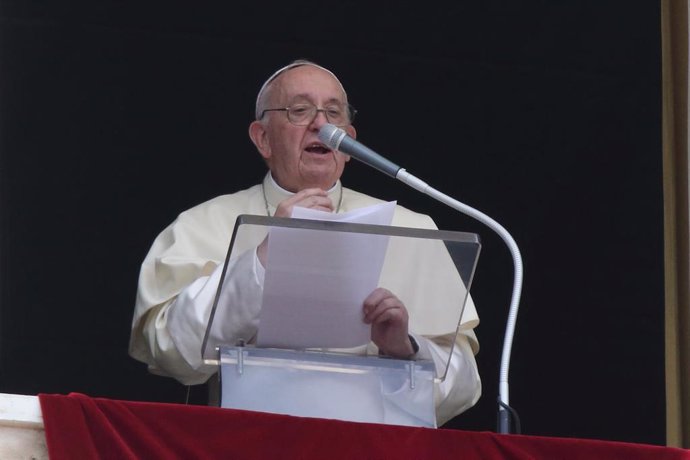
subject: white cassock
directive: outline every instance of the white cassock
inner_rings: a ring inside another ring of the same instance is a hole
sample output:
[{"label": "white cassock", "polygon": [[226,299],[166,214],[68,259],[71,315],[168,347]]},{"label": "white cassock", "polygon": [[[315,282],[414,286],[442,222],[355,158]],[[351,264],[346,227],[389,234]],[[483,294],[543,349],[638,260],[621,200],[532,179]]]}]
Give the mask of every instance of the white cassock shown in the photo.
[{"label": "white cassock", "polygon": [[[185,385],[205,383],[219,369],[203,364],[201,348],[237,217],[242,214],[261,215],[272,214],[279,203],[292,194],[278,186],[268,174],[262,183],[233,194],[220,196],[185,211],[156,238],[141,267],[129,351],[132,357],[147,364],[152,373],[173,377]],[[450,358],[446,379],[436,385],[434,394],[438,426],[474,405],[481,395],[481,383],[475,359],[479,347],[473,329],[480,323],[472,299],[457,280],[459,274],[449,272],[447,280],[434,275],[435,285],[420,289],[415,280],[431,278],[424,276],[424,269],[448,263],[447,250],[434,254],[425,249],[416,254],[402,253],[399,259],[387,257],[379,285],[388,289],[402,300],[409,312],[409,330],[420,346],[418,357],[433,360],[437,368],[444,370]],[[254,249],[265,237],[262,233],[235,243],[232,254],[239,254],[228,267],[223,294],[226,298],[219,305],[232,305],[215,311],[213,342],[233,345],[241,339],[250,344],[256,336],[263,288],[263,270]],[[377,199],[343,187],[339,181],[328,193],[340,213],[383,202]],[[437,229],[431,217],[396,206],[392,226]],[[457,299],[467,297],[453,352],[449,355],[458,324],[459,308]],[[358,351],[375,355],[378,351],[372,343]]]}]

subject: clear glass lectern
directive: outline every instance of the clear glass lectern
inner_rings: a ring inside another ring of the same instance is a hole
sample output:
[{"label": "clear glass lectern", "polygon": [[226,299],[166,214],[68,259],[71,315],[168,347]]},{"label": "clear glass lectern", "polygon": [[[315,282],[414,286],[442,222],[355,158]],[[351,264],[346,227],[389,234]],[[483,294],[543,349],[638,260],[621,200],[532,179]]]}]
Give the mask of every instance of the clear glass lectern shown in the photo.
[{"label": "clear glass lectern", "polygon": [[[365,296],[376,287],[384,287],[397,295],[408,308],[410,333],[425,336],[457,335],[464,311],[481,246],[478,235],[471,233],[313,220],[241,215],[237,219],[200,352],[206,365],[219,366],[221,407],[354,421],[414,426],[436,427],[434,400],[435,384],[445,380],[449,362],[434,362],[431,357],[410,360],[389,358],[379,353],[370,342],[370,327],[363,323],[362,306]],[[268,236],[268,256],[262,290],[253,290],[245,275],[255,261],[255,248]],[[246,319],[257,327],[245,327],[241,333],[225,320],[227,310],[250,311],[242,302],[261,302],[260,316]]]}]

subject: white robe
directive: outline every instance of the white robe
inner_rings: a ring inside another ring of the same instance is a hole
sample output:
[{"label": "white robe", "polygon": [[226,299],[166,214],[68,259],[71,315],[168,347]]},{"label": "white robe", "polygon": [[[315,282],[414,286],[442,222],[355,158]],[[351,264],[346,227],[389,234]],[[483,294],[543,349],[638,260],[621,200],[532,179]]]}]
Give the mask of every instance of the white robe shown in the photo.
[{"label": "white robe", "polygon": [[[263,183],[233,194],[220,196],[185,211],[156,238],[141,267],[129,351],[132,357],[147,364],[151,372],[172,377],[184,384],[199,384],[207,381],[218,369],[203,363],[201,351],[204,336],[237,216],[242,214],[265,215],[274,213],[278,203],[291,194],[278,187],[268,173]],[[458,323],[459,311],[447,307],[448,300],[457,296],[457,283],[441,283],[430,292],[416,292],[410,280],[418,276],[410,267],[417,270],[424,266],[416,260],[386,262],[380,285],[389,289],[405,303],[410,316],[409,329],[420,346],[418,357],[432,359],[441,371],[446,367]],[[224,291],[232,308],[218,310],[214,319],[215,340],[234,345],[240,339],[250,342],[256,335],[263,283],[263,270],[252,248],[264,237],[257,234],[256,240],[244,242],[248,249],[229,266]],[[475,404],[481,394],[481,383],[474,356],[479,347],[473,329],[479,322],[474,304],[468,294],[446,379],[435,386],[435,398],[438,426]],[[339,182],[328,193],[341,213],[382,202],[377,199],[343,187]],[[437,229],[431,218],[397,205],[392,226]],[[362,353],[377,353],[376,347],[371,343]]]}]

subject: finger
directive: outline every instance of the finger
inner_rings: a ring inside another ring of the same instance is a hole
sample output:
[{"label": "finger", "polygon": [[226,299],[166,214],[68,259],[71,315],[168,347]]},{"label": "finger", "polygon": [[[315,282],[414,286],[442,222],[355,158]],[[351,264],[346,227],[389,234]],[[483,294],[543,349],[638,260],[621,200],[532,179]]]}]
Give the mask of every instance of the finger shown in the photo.
[{"label": "finger", "polygon": [[328,196],[326,192],[320,189],[305,189],[294,195],[291,200],[293,206],[298,206],[308,208],[315,208],[329,210],[329,211],[333,209],[333,205],[332,201]]},{"label": "finger", "polygon": [[322,210],[331,211],[333,210],[333,204],[331,200],[327,196],[325,197],[313,196],[315,197],[311,197],[303,202],[305,207]]},{"label": "finger", "polygon": [[391,292],[384,288],[379,287],[370,293],[365,299],[363,303],[363,308],[365,315],[374,310],[378,304],[383,302],[388,299],[398,300]]},{"label": "finger", "polygon": [[305,189],[299,191],[287,199],[294,202],[299,202],[310,197],[319,196],[324,197],[328,197],[327,192],[319,188],[311,188]]},{"label": "finger", "polygon": [[373,307],[365,308],[364,320],[368,323],[372,323],[381,322],[380,317],[381,315],[399,312],[398,315],[402,316],[406,315],[406,310],[401,302],[395,296],[390,296],[383,299],[383,300]]},{"label": "finger", "polygon": [[405,317],[404,311],[400,305],[388,305],[390,306],[381,305],[370,314],[365,317],[365,322],[374,325],[386,323],[404,323]]},{"label": "finger", "polygon": [[279,203],[274,214],[277,217],[291,217],[294,206],[320,209],[322,210],[331,211],[333,206],[331,201],[326,192],[318,188],[303,189]]}]

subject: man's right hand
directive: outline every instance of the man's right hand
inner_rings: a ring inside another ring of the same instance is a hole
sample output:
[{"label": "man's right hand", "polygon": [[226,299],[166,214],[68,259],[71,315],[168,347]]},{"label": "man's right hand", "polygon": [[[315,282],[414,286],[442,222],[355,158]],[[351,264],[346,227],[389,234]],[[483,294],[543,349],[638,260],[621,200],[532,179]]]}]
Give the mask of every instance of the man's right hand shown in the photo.
[{"label": "man's right hand", "polygon": [[[315,209],[327,212],[334,212],[333,202],[325,191],[319,188],[308,188],[300,191],[279,203],[274,214],[275,217],[291,217],[292,213],[294,207],[301,207]],[[257,255],[262,266],[266,266],[268,240],[267,236],[257,248]]]}]

